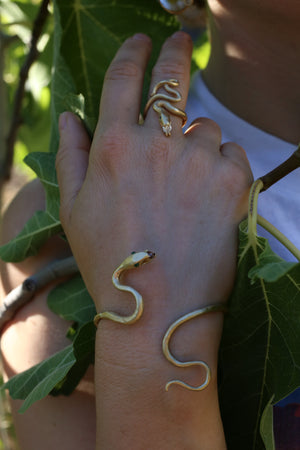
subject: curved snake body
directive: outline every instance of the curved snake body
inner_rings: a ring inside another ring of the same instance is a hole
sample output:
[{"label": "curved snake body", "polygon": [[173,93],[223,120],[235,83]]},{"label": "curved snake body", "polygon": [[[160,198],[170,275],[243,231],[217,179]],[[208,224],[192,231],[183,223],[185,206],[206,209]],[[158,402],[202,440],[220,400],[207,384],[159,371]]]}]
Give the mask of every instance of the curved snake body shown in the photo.
[{"label": "curved snake body", "polygon": [[[143,298],[136,290],[129,286],[121,284],[120,278],[124,271],[138,267],[149,262],[155,257],[155,253],[148,251],[143,252],[132,252],[113,273],[112,280],[113,284],[118,290],[130,292],[135,297],[136,305],[134,312],[128,316],[122,316],[113,312],[107,311],[97,314],[94,319],[96,327],[101,319],[108,319],[114,322],[128,325],[136,322],[141,316],[143,312]],[[227,311],[226,305],[222,304],[216,304],[214,305],[206,306],[200,309],[196,310],[181,317],[170,326],[166,332],[163,339],[162,348],[164,355],[168,361],[177,367],[182,367],[199,366],[205,369],[206,376],[204,381],[201,385],[194,387],[180,380],[173,380],[168,382],[165,387],[167,392],[171,385],[176,384],[193,391],[201,391],[207,387],[211,378],[211,371],[208,365],[203,361],[198,361],[182,362],[176,359],[171,353],[169,347],[170,340],[174,332],[179,326],[192,319],[210,312]]]},{"label": "curved snake body", "polygon": [[221,304],[210,305],[194,311],[183,316],[176,320],[168,329],[164,336],[162,346],[163,352],[167,360],[177,367],[182,367],[182,368],[194,366],[199,366],[204,368],[206,376],[204,381],[201,385],[194,387],[182,381],[178,380],[173,380],[168,382],[165,387],[167,392],[171,385],[176,384],[186,388],[190,390],[196,391],[200,391],[206,388],[210,382],[211,376],[211,370],[209,366],[203,361],[196,361],[182,362],[177,360],[171,353],[169,347],[169,343],[172,336],[174,332],[179,326],[192,319],[210,312],[215,312],[220,311],[224,312],[227,310],[226,305],[219,303]]},{"label": "curved snake body", "polygon": [[132,324],[136,322],[141,316],[143,312],[143,301],[142,297],[136,290],[129,286],[124,285],[120,283],[120,278],[123,272],[130,269],[136,268],[151,261],[155,257],[155,253],[148,251],[143,252],[132,252],[117,268],[113,273],[112,278],[112,283],[118,290],[130,292],[134,297],[136,302],[136,306],[134,312],[129,316],[122,316],[113,312],[106,311],[98,314],[95,316],[94,321],[96,327],[101,319],[107,319],[123,324]]},{"label": "curved snake body", "polygon": [[[144,114],[144,119],[151,105],[153,105],[153,109],[159,114],[159,118],[161,126],[163,131],[166,136],[171,136],[172,127],[170,117],[168,113],[172,114],[181,118],[182,120],[182,127],[184,126],[187,120],[187,116],[185,112],[170,103],[171,102],[178,102],[182,99],[181,94],[173,87],[177,87],[180,83],[175,79],[171,79],[167,80],[163,80],[155,85],[148,101],[145,107]],[[158,93],[158,90],[163,87],[170,95]]]}]

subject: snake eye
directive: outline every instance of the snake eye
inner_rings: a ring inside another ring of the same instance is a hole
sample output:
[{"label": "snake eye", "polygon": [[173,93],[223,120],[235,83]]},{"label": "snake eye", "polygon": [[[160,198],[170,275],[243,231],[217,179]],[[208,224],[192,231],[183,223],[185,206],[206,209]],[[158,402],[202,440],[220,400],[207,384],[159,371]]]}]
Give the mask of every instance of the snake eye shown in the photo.
[{"label": "snake eye", "polygon": [[147,251],[148,256],[152,259],[153,258],[155,257],[155,253],[150,251]]},{"label": "snake eye", "polygon": [[136,251],[132,251],[131,253],[132,255],[136,253]]}]

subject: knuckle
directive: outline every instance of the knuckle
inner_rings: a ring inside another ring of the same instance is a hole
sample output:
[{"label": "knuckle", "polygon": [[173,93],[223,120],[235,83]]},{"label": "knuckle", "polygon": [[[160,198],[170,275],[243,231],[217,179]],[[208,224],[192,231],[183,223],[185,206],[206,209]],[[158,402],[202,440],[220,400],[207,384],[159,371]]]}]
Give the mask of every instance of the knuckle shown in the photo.
[{"label": "knuckle", "polygon": [[175,152],[172,152],[170,142],[165,139],[163,139],[159,136],[154,136],[149,140],[148,145],[149,145],[148,150],[146,153],[146,159],[150,162],[152,167],[155,166],[159,166],[161,168],[165,167],[169,165],[171,156],[175,154]]},{"label": "knuckle", "polygon": [[176,63],[172,60],[165,59],[165,60],[158,63],[153,69],[152,73],[153,79],[159,79],[163,77],[173,78],[178,79],[176,78],[181,79],[185,77],[187,68],[186,64],[182,62],[176,62]]},{"label": "knuckle", "polygon": [[205,132],[207,135],[217,139],[217,140],[221,141],[222,132],[220,127],[216,122],[211,119],[203,117],[204,118],[199,119],[197,123],[200,125],[198,129],[202,132]]},{"label": "knuckle", "polygon": [[234,196],[238,196],[242,195],[246,190],[248,190],[251,184],[251,176],[248,171],[239,164],[235,162],[231,162],[230,165],[225,165],[224,167],[222,179],[223,185],[227,192]]},{"label": "knuckle", "polygon": [[117,61],[119,62],[113,62],[110,66],[106,73],[105,80],[114,81],[126,79],[139,78],[141,75],[141,69],[135,62],[124,59],[122,60]]},{"label": "knuckle", "polygon": [[233,179],[237,189],[250,186],[253,181],[253,175],[244,149],[236,143],[229,142],[222,145],[221,149],[221,153],[226,157],[222,160],[226,163],[224,167],[224,176],[230,186]]},{"label": "knuckle", "polygon": [[128,150],[130,147],[130,139],[126,129],[122,129],[114,127],[113,129],[109,129],[104,132],[101,136],[99,142],[99,151],[95,152],[94,151],[93,162],[100,167],[102,172],[105,169],[111,172],[114,172],[124,166],[125,163],[128,158]]},{"label": "knuckle", "polygon": [[212,152],[206,152],[204,153],[200,151],[195,151],[186,154],[184,163],[185,174],[184,179],[192,186],[189,186],[193,189],[192,185],[195,183],[195,180],[199,180],[203,181],[211,176],[212,168],[214,165],[214,160]]},{"label": "knuckle", "polygon": [[191,123],[186,132],[189,135],[195,138],[200,146],[200,147],[204,145],[209,147],[211,150],[211,146],[219,148],[221,144],[222,138],[222,132],[218,124],[212,120],[204,117],[201,117],[196,119]]}]

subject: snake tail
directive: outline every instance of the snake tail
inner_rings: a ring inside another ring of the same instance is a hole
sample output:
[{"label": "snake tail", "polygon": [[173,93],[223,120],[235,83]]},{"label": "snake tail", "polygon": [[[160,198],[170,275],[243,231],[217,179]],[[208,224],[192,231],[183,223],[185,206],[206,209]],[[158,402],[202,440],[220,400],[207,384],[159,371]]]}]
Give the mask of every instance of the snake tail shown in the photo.
[{"label": "snake tail", "polygon": [[208,385],[211,379],[211,372],[210,368],[206,362],[202,361],[194,361],[182,362],[176,359],[171,353],[169,348],[169,344],[172,336],[175,331],[178,327],[192,319],[210,312],[226,312],[227,310],[226,305],[219,303],[221,304],[210,305],[194,311],[183,316],[173,322],[166,332],[163,339],[162,346],[163,353],[166,359],[172,364],[177,367],[184,368],[194,366],[198,366],[204,368],[205,372],[205,379],[203,383],[198,386],[192,386],[182,381],[178,380],[172,380],[167,383],[164,390],[168,391],[170,386],[174,385],[178,385],[192,391],[200,391],[205,389]]}]

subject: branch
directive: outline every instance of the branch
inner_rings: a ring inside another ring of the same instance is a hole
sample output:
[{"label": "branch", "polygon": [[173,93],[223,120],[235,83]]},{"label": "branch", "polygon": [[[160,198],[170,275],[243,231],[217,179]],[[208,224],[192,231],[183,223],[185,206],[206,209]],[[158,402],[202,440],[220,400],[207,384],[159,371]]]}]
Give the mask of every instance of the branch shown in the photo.
[{"label": "branch", "polygon": [[39,54],[37,48],[37,44],[48,16],[48,8],[49,0],[43,0],[36,18],[33,25],[29,52],[22,67],[21,67],[19,75],[19,82],[17,90],[15,94],[13,108],[11,125],[6,140],[6,153],[4,163],[0,170],[0,179],[9,179],[12,165],[15,143],[18,129],[22,122],[21,115],[22,102],[23,100],[25,89],[25,85],[30,68],[37,58]]},{"label": "branch", "polygon": [[271,186],[284,177],[294,170],[300,167],[300,144],[298,144],[296,151],[284,162],[267,174],[259,178],[263,183],[263,187],[260,192],[267,190]]},{"label": "branch", "polygon": [[47,266],[35,274],[24,280],[24,282],[9,293],[4,299],[4,301],[0,308],[0,331],[7,322],[12,319],[17,310],[27,303],[33,298],[37,291],[42,289],[50,283],[60,278],[71,276],[78,274],[79,270],[73,256],[72,256],[65,259],[52,262]]}]

